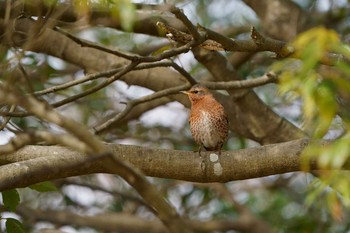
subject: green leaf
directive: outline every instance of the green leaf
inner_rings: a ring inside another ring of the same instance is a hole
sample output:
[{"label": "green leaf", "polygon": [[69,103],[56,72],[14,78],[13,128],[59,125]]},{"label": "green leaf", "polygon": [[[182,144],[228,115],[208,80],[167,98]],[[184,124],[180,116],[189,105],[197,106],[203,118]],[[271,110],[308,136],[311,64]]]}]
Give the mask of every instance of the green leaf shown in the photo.
[{"label": "green leaf", "polygon": [[7,233],[25,233],[24,227],[23,226],[21,222],[16,219],[12,218],[7,218],[6,221],[6,229]]},{"label": "green leaf", "polygon": [[336,88],[332,81],[325,80],[320,83],[317,88],[315,95],[315,101],[318,107],[318,116],[319,120],[317,130],[316,128],[315,135],[313,135],[317,138],[322,138],[328,131],[331,124],[337,113],[338,108],[337,110],[336,93]]},{"label": "green leaf", "polygon": [[28,187],[39,192],[46,192],[57,191],[57,189],[55,185],[51,182],[47,181],[43,182],[42,182],[35,184],[31,185]]},{"label": "green leaf", "polygon": [[112,17],[117,19],[120,20],[121,26],[125,31],[132,31],[134,24],[135,19],[136,9],[135,5],[129,0],[120,0],[116,1],[112,1],[115,3],[111,5],[110,9]]},{"label": "green leaf", "polygon": [[121,0],[117,2],[119,3],[119,5],[120,15],[122,28],[127,31],[132,31],[134,24],[135,19],[135,15],[136,9],[134,4],[129,0]]},{"label": "green leaf", "polygon": [[12,190],[3,191],[2,193],[2,197],[5,208],[6,207],[11,211],[15,211],[17,206],[18,205],[20,201],[20,197],[16,189],[10,189]]}]

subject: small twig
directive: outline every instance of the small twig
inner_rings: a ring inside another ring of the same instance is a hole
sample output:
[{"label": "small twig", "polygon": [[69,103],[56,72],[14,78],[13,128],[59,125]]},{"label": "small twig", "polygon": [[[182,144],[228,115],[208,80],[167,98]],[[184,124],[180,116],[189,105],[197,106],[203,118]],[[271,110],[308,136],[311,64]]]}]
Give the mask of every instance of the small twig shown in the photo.
[{"label": "small twig", "polygon": [[[0,130],[3,130],[9,122],[11,118],[10,116],[6,116],[2,118],[4,118],[4,120],[1,124],[0,126]],[[11,113],[15,111],[16,107],[16,105],[11,105],[11,106],[8,112]]]},{"label": "small twig", "polygon": [[141,64],[136,67],[135,70],[139,70],[152,68],[157,67],[172,67],[180,73],[190,84],[195,85],[197,82],[187,71],[173,61],[159,61],[161,62],[157,62],[146,64]]},{"label": "small twig", "polygon": [[31,84],[30,78],[29,78],[27,73],[22,64],[19,61],[18,65],[19,69],[23,75],[25,82],[27,85],[28,90],[29,92],[33,92],[33,88]]},{"label": "small twig", "polygon": [[192,41],[189,43],[185,45],[179,47],[168,50],[160,54],[153,56],[147,56],[131,55],[125,52],[123,52],[101,46],[95,43],[83,40],[72,35],[66,32],[65,32],[58,28],[56,28],[57,31],[63,34],[77,43],[84,47],[88,47],[97,49],[110,54],[124,58],[133,62],[139,63],[146,62],[154,62],[169,58],[180,54],[188,52],[197,42]]},{"label": "small twig", "polygon": [[228,90],[237,89],[252,88],[264,85],[269,83],[273,83],[277,81],[277,76],[274,72],[269,72],[260,77],[248,80],[231,81],[223,82],[199,82],[202,84],[211,89],[220,90]]},{"label": "small twig", "polygon": [[195,85],[197,82],[188,72],[177,64],[173,62],[172,62],[171,66],[176,70],[184,77],[185,77],[188,82],[192,85]]},{"label": "small twig", "polygon": [[139,104],[153,100],[162,97],[173,94],[176,94],[183,90],[186,90],[192,86],[188,83],[183,85],[170,88],[160,91],[154,93],[141,98],[132,100],[127,103],[127,105],[124,110],[112,118],[100,125],[95,127],[92,129],[95,134],[97,134],[109,127],[112,124],[114,124],[120,120],[128,114],[132,109],[134,107]]},{"label": "small twig", "polygon": [[84,77],[80,79],[75,80],[58,85],[39,91],[37,91],[33,93],[35,96],[39,96],[51,93],[69,88],[70,87],[80,84],[103,77],[108,77],[117,73],[123,69],[124,68],[116,68],[118,69],[114,69],[104,72],[100,72],[92,74],[87,75]]},{"label": "small twig", "polygon": [[134,67],[137,66],[138,63],[137,62],[133,62],[128,65],[122,70],[116,74],[109,78],[105,81],[100,84],[89,89],[76,95],[72,96],[52,104],[50,105],[55,108],[62,106],[66,104],[77,100],[93,93],[98,91],[112,83],[120,78],[127,73],[133,70]]},{"label": "small twig", "polygon": [[184,11],[174,6],[172,6],[170,10],[178,19],[182,21],[189,31],[190,33],[193,37],[193,39],[199,43],[203,42],[204,38],[202,38],[202,37],[195,26],[192,23],[183,12]]},{"label": "small twig", "polygon": [[55,27],[54,30],[55,30],[66,36],[75,42],[83,47],[88,47],[97,49],[105,52],[108,53],[124,58],[128,60],[133,61],[133,60],[138,57],[134,55],[130,55],[125,52],[120,52],[120,51],[107,48],[108,47],[101,46],[95,43],[81,39],[72,35],[57,27]]}]

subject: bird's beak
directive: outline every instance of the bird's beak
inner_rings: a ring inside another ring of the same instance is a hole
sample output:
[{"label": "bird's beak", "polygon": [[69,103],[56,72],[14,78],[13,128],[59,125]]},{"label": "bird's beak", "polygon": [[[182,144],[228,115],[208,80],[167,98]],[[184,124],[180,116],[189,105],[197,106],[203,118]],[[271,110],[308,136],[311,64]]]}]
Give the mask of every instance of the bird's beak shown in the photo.
[{"label": "bird's beak", "polygon": [[179,91],[182,93],[188,95],[190,93],[187,91]]}]

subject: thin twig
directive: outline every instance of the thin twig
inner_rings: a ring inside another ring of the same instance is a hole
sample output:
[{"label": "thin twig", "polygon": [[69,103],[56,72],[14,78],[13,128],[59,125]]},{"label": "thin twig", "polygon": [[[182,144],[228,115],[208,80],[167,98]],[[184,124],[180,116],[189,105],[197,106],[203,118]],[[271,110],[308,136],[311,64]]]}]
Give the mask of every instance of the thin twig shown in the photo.
[{"label": "thin twig", "polygon": [[95,43],[81,39],[72,35],[69,33],[64,31],[57,27],[54,28],[54,29],[72,40],[83,47],[88,47],[97,49],[116,56],[124,58],[131,61],[135,60],[138,57],[134,55],[130,55],[125,52],[122,52],[117,50],[106,48],[108,47],[101,46],[96,43]]},{"label": "thin twig", "polygon": [[135,70],[139,70],[152,68],[157,67],[172,67],[180,73],[190,84],[195,85],[197,82],[187,71],[180,66],[174,62],[170,60],[166,61],[163,61],[146,64],[141,64],[136,67]]},{"label": "thin twig", "polygon": [[114,69],[104,72],[100,72],[92,74],[86,75],[85,77],[75,80],[58,85],[39,91],[37,91],[33,93],[35,96],[39,96],[51,93],[69,88],[70,87],[80,84],[93,80],[103,77],[108,77],[115,74],[123,69],[122,67],[120,68]]},{"label": "thin twig", "polygon": [[137,62],[133,62],[128,65],[122,70],[116,74],[109,78],[105,81],[100,84],[93,87],[85,91],[73,96],[71,96],[67,98],[52,104],[50,105],[55,108],[62,106],[66,104],[77,100],[93,93],[98,91],[112,83],[120,78],[127,73],[133,70],[134,67],[137,66],[138,63]]},{"label": "thin twig", "polygon": [[63,34],[77,43],[84,47],[88,47],[97,49],[110,54],[124,58],[133,62],[141,63],[146,62],[154,62],[169,58],[180,54],[188,52],[197,42],[196,41],[192,41],[189,43],[180,47],[171,49],[164,52],[160,54],[153,56],[147,56],[131,55],[127,53],[101,46],[95,43],[83,40],[72,35],[57,28],[56,30]]},{"label": "thin twig", "polygon": [[25,82],[27,85],[28,90],[29,92],[33,92],[33,88],[30,81],[30,78],[29,78],[27,73],[22,64],[19,61],[18,66],[20,71],[23,75]]},{"label": "thin twig", "polygon": [[102,124],[93,128],[92,131],[96,134],[97,134],[109,127],[112,124],[114,124],[120,120],[128,114],[132,109],[134,107],[139,104],[153,100],[162,97],[173,94],[178,94],[181,90],[186,90],[191,87],[191,83],[188,83],[183,85],[170,88],[156,92],[147,96],[132,100],[127,103],[127,105],[124,110],[115,116]]},{"label": "thin twig", "polygon": [[[10,116],[6,116],[5,115],[4,120],[1,124],[0,126],[0,130],[2,130],[6,127],[9,122],[11,118]],[[11,106],[8,112],[11,113],[15,111],[16,107],[16,105],[11,105]]]},{"label": "thin twig", "polygon": [[176,7],[177,6],[172,6],[170,10],[178,19],[182,21],[189,31],[190,33],[193,37],[193,39],[199,43],[201,43],[204,41],[204,37],[201,36],[197,29],[187,17],[183,12],[183,10]]},{"label": "thin twig", "polygon": [[272,72],[268,72],[262,76],[257,78],[246,80],[240,80],[230,81],[224,82],[226,81],[220,82],[211,82],[205,81],[200,83],[207,87],[211,89],[220,90],[226,90],[239,89],[252,88],[264,85],[270,83],[275,83],[277,80],[277,76],[276,74]]},{"label": "thin twig", "polygon": [[[84,83],[95,79],[108,77],[117,73],[121,71],[124,68],[120,67],[122,68],[113,69],[108,71],[95,73],[93,74],[86,75],[86,76],[79,79],[68,82],[62,84],[47,88],[43,90],[32,93],[36,96],[39,96],[59,91],[66,89],[70,87]],[[149,63],[145,64],[141,64],[135,67],[133,70],[137,70],[148,69],[158,67],[172,67],[185,77],[188,81],[194,85],[196,82],[190,74],[177,64],[171,61],[161,61],[159,62]]]}]

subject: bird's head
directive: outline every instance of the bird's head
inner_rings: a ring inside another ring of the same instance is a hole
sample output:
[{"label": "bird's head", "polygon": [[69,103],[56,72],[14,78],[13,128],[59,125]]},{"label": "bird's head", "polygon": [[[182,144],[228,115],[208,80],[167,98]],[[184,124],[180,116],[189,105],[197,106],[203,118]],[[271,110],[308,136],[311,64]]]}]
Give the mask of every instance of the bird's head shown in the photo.
[{"label": "bird's head", "polygon": [[197,102],[201,100],[207,96],[212,96],[211,92],[205,87],[199,84],[197,84],[193,86],[192,87],[189,91],[182,91],[182,93],[187,94],[192,104]]}]

